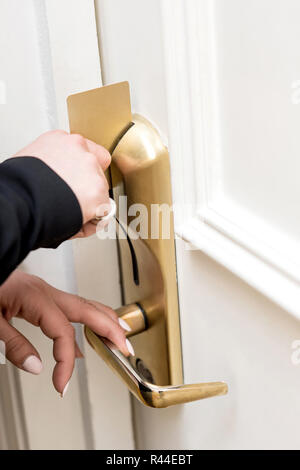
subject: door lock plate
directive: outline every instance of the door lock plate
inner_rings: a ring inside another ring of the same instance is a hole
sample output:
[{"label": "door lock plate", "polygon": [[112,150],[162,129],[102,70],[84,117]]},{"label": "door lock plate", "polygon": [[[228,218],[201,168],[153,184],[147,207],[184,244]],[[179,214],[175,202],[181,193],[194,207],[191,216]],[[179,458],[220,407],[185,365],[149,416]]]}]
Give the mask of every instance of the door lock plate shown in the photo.
[{"label": "door lock plate", "polygon": [[[168,151],[156,130],[148,121],[139,116],[132,117],[128,82],[123,82],[68,96],[67,100],[71,133],[78,133],[108,149],[112,154],[112,163],[109,177],[117,207],[120,196],[127,196],[127,210],[134,204],[141,204],[148,213],[148,238],[135,240],[128,234],[136,259],[139,280],[133,278],[132,253],[127,239],[118,239],[124,303],[128,304],[139,302],[146,313],[148,320],[148,328],[143,332],[131,338],[136,354],[132,360],[143,364],[150,372],[156,384],[177,384],[182,382],[182,367],[176,272],[175,251],[172,213],[167,215],[170,226],[170,237],[164,240],[161,235],[162,227],[158,227],[158,238],[151,238],[152,225],[151,212],[153,205],[172,206],[169,159]],[[130,221],[124,219],[118,206],[118,219],[125,229]]]},{"label": "door lock plate", "polygon": [[[133,125],[123,136],[113,152],[111,174],[114,197],[116,201],[122,201],[121,196],[127,196],[127,210],[123,210],[120,203],[118,217],[123,226],[128,227],[128,234],[136,256],[138,273],[138,283],[134,276],[130,250],[126,239],[119,240],[122,281],[125,304],[139,303],[147,315],[148,327],[145,331],[131,338],[137,357],[130,359],[135,367],[142,361],[145,368],[150,371],[155,384],[174,385],[182,382],[182,369],[181,346],[177,288],[173,219],[169,159],[168,151],[156,129],[143,117],[136,115],[133,118]],[[139,217],[143,216],[148,230],[143,231],[143,238],[138,237],[129,227],[135,216],[127,217],[128,210],[135,207]]]},{"label": "door lock plate", "polygon": [[96,333],[86,327],[85,332],[88,341],[98,354],[124,382],[132,393],[144,404],[158,408],[225,394],[228,386],[222,382],[216,382],[181,385],[183,379],[174,236],[169,156],[168,151],[159,134],[149,121],[138,115],[131,116],[129,87],[127,82],[71,96],[68,100],[71,131],[79,133],[105,147],[112,153],[112,162],[109,175],[110,184],[117,207],[117,218],[119,222],[118,239],[120,268],[121,274],[124,306],[116,311],[132,327],[132,331],[127,334],[134,346],[135,356],[127,358],[117,350],[110,349]]}]

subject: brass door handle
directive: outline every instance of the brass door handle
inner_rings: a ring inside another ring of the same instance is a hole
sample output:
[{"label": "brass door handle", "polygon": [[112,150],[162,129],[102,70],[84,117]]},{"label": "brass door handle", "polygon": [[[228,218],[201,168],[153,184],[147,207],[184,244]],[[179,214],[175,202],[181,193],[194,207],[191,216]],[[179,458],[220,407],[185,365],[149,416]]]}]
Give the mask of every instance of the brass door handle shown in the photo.
[{"label": "brass door handle", "polygon": [[[222,382],[203,383],[188,385],[176,385],[183,382],[182,357],[176,270],[175,246],[172,209],[166,219],[169,229],[166,234],[163,230],[164,216],[158,216],[155,223],[152,216],[157,208],[172,208],[172,202],[169,153],[159,134],[149,121],[141,116],[131,114],[129,87],[128,82],[123,82],[71,96],[68,101],[71,132],[79,133],[99,144],[106,146],[112,152],[112,164],[110,168],[110,184],[117,207],[116,218],[125,235],[118,234],[120,269],[124,302],[128,305],[118,310],[119,316],[125,320],[132,328],[130,335],[136,355],[128,359],[116,350],[111,350],[90,328],[85,328],[86,337],[90,344],[111,369],[125,382],[131,392],[144,404],[156,408],[160,408],[210,397],[227,394],[227,385]],[[148,228],[148,236],[142,237],[131,229],[132,212],[128,215],[128,209],[138,205],[144,213]],[[124,212],[124,197],[126,200]]]},{"label": "brass door handle", "polygon": [[[128,388],[140,402],[147,406],[155,408],[164,408],[170,406],[196,401],[202,399],[226,394],[228,390],[227,384],[223,382],[216,382],[192,384],[169,386],[162,386],[151,383],[152,378],[150,371],[143,369],[143,361],[137,357],[129,358],[125,357],[119,350],[109,348],[100,337],[87,327],[85,327],[85,334],[89,343],[97,353],[105,362],[119,377],[127,386]],[[144,318],[139,306],[135,304],[118,309],[122,318],[131,326],[132,330],[126,336],[133,336],[138,333],[142,332],[145,327]]]}]

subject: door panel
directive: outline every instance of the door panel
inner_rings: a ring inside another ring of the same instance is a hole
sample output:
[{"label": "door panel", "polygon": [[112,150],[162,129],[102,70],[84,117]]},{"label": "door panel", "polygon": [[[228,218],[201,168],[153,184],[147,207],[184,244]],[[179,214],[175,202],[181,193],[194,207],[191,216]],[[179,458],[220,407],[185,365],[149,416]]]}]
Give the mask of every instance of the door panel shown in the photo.
[{"label": "door panel", "polygon": [[[298,49],[299,33],[298,23],[300,12],[300,5],[296,0],[282,1],[262,1],[240,2],[236,0],[229,0],[229,3],[214,1],[214,10],[212,14],[215,30],[215,48],[217,75],[217,87],[220,121],[219,127],[221,144],[220,182],[223,186],[218,197],[229,199],[257,218],[262,219],[275,231],[281,231],[292,239],[295,243],[299,243],[300,229],[296,214],[299,198],[299,188],[298,175],[300,171],[299,162],[299,108],[293,100],[293,93],[300,70]],[[280,246],[282,250],[290,247]]]},{"label": "door panel", "polygon": [[300,195],[297,183],[299,143],[294,90],[297,77],[297,50],[299,6],[295,1],[269,0],[249,2],[230,1],[182,0],[143,1],[97,0],[97,10],[105,83],[130,80],[134,112],[147,115],[169,139],[175,211],[177,261],[185,382],[222,379],[229,383],[229,395],[165,410],[145,409],[134,400],[134,413],[138,448],[219,449],[242,448],[298,448],[297,426],[299,377],[298,369],[291,359],[293,341],[299,337],[299,314],[298,223],[296,207]]},{"label": "door panel", "polygon": [[[57,101],[59,125],[69,130],[66,100],[70,94],[102,86],[102,73],[99,53],[95,6],[93,0],[65,0],[62,4],[61,0],[47,0],[46,4],[53,69],[53,78]],[[113,374],[101,363],[82,337],[82,328],[78,327],[79,335],[86,358],[77,365],[80,396],[77,403],[82,409],[83,422],[82,431],[85,437],[85,447],[93,449],[132,449],[134,444],[129,393],[116,380]],[[118,266],[116,241],[112,240],[101,241],[96,236],[85,240],[76,240],[72,242],[75,284],[77,294],[89,299],[93,299],[113,307],[119,307],[121,303],[121,293]]]},{"label": "door panel", "polygon": [[300,410],[298,397],[300,384],[299,368],[291,363],[291,344],[300,334],[299,322],[227,270],[199,251],[189,251],[179,242],[177,252],[185,382],[190,383],[196,380],[208,380],[223,379],[229,383],[229,395],[159,411],[146,409],[136,404],[136,416],[138,447],[152,449],[252,449],[276,448],[285,449],[299,448],[298,421]]},{"label": "door panel", "polygon": [[[21,4],[17,1],[4,0],[1,4],[0,25],[0,37],[1,59],[0,78],[6,85],[6,101],[0,105],[1,158],[7,158],[23,147],[40,134],[58,125],[55,114],[55,101],[49,57],[49,46],[46,27],[47,20],[44,2],[25,2]],[[44,371],[39,377],[17,370],[12,373],[10,365],[0,365],[2,377],[10,391],[11,400],[1,401],[9,418],[9,428],[1,422],[1,432],[7,434],[8,448],[50,449],[55,448],[85,448],[86,445],[77,369],[75,371],[69,397],[63,402],[53,388],[51,379],[53,366],[52,345],[39,330],[17,318],[14,325],[33,343],[40,353],[44,364]],[[60,288],[72,292],[76,290],[74,278],[72,249],[69,242],[56,250],[39,250],[30,255],[23,264],[22,269],[41,276],[47,281]],[[12,430],[14,425],[20,435],[12,441]],[[43,68],[41,61],[41,55],[47,63],[47,69]],[[19,426],[24,419],[25,425]],[[77,413],[72,411],[77,407]]]},{"label": "door panel", "polygon": [[[175,212],[177,263],[185,382],[224,380],[229,383],[229,395],[164,410],[145,409],[133,399],[133,410],[138,448],[216,449],[247,448],[298,448],[299,440],[297,431],[299,375],[293,344],[299,337],[300,300],[298,246],[299,225],[297,214],[299,187],[297,183],[299,143],[298,131],[298,72],[297,57],[299,5],[296,0],[254,0],[250,2],[211,0],[95,0],[98,32],[104,83],[130,80],[133,110],[149,118],[169,140]],[[1,90],[6,89],[7,101],[1,107],[2,156],[9,155],[39,133],[53,127],[66,127],[66,95],[101,85],[94,1],[72,0],[29,2],[21,15],[19,2],[5,1],[0,30],[1,46],[4,51],[0,80]],[[24,425],[24,436],[0,437],[1,446],[8,447],[11,440],[21,447],[42,448],[134,448],[130,401],[127,391],[99,360],[92,350],[86,347],[86,360],[77,368],[67,397],[62,401],[52,392],[50,379],[51,361],[47,359],[45,374],[35,378],[19,372],[17,381],[10,379],[9,387],[17,385],[21,399],[15,398],[11,414],[24,404],[19,417]],[[67,244],[54,253],[39,251],[27,258],[23,268],[42,276],[59,287],[118,307],[121,301],[116,242],[91,239],[74,243],[75,268],[71,245]],[[51,346],[35,329],[19,324],[22,331],[29,336],[45,357],[51,358]],[[6,46],[11,30],[10,24],[22,18],[8,50]],[[13,50],[18,60],[10,61]],[[2,399],[0,418],[4,419]],[[20,83],[18,70],[24,71]],[[46,420],[47,430],[41,431]]]},{"label": "door panel", "polygon": [[[160,15],[160,0],[147,1],[132,0],[128,3],[117,0],[110,2],[106,0],[95,0],[99,37],[99,48],[101,52],[101,60],[104,84],[123,81],[129,81],[131,89],[131,96],[133,113],[141,114],[152,119],[162,134],[167,135],[167,112],[165,98],[165,88],[161,22]],[[116,30],[118,34],[116,39]]]},{"label": "door panel", "polygon": [[[66,97],[70,94],[102,85],[94,4],[93,0],[45,0],[20,2],[16,0],[2,0],[0,10],[0,43],[1,55],[0,80],[1,158],[7,158],[43,132],[55,128],[68,129]],[[101,365],[89,347],[85,348],[81,328],[77,328],[78,340],[86,356],[85,360],[77,360],[68,392],[63,401],[53,387],[51,379],[54,362],[52,355],[52,342],[45,337],[40,330],[17,319],[16,325],[32,342],[40,353],[44,364],[44,372],[39,376],[34,376],[18,370],[13,374],[10,366],[0,365],[0,379],[7,382],[0,395],[0,448],[59,449],[104,449],[117,448],[132,449],[134,445],[129,394],[115,379],[111,372]],[[120,306],[120,287],[115,243],[106,243],[94,238],[75,242],[67,242],[55,250],[38,250],[30,255],[22,265],[22,269],[40,276],[57,288],[98,300],[116,307]],[[3,100],[3,88],[7,93]]]}]

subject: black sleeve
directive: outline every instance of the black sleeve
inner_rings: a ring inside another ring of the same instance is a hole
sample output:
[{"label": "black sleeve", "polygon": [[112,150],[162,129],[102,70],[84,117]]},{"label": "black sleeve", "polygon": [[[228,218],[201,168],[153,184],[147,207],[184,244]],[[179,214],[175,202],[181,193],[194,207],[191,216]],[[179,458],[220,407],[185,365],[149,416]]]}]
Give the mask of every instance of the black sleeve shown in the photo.
[{"label": "black sleeve", "polygon": [[30,251],[40,247],[51,248],[56,248],[60,243],[69,238],[79,231],[82,225],[82,214],[77,198],[69,186],[51,169],[39,159],[31,157],[20,157],[9,159],[0,164],[0,285],[27,255]]}]

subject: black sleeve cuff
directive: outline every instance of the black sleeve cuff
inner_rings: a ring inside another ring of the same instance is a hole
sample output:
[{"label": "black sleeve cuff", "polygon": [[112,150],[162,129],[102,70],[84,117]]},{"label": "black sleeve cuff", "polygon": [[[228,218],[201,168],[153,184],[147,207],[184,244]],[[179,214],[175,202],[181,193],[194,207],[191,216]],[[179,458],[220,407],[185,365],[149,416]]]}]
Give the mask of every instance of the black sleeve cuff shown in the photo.
[{"label": "black sleeve cuff", "polygon": [[12,191],[18,194],[19,198],[27,209],[19,211],[21,219],[21,225],[23,225],[24,235],[30,238],[31,249],[35,249],[40,247],[49,248],[55,248],[61,243],[75,234],[81,229],[83,221],[81,209],[78,201],[73,191],[64,180],[41,160],[34,157],[16,157],[4,161],[1,165],[1,175],[5,176],[6,182]]}]

